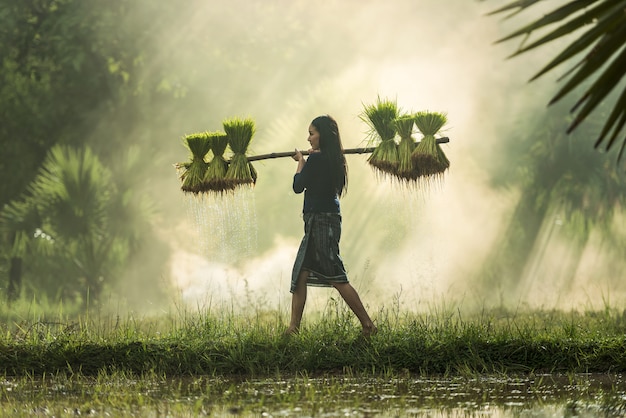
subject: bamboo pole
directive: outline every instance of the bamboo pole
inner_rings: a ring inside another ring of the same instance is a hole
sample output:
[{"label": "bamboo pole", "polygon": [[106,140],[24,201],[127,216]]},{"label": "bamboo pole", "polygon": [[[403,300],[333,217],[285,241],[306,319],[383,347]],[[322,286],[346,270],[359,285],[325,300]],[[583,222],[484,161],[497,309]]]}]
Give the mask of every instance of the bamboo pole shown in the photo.
[{"label": "bamboo pole", "polygon": [[[260,160],[278,158],[287,157],[291,157],[295,155],[295,151],[289,151],[287,152],[277,152],[247,157],[248,161],[256,161]],[[344,149],[344,154],[359,154],[372,153],[376,147],[365,147],[363,148],[358,148]],[[450,141],[448,137],[443,137],[435,139],[438,144],[447,143]],[[301,151],[303,155],[309,155],[309,151]]]},{"label": "bamboo pole", "polygon": [[[252,156],[248,156],[247,159],[249,162],[270,159],[286,157],[291,157],[295,155],[295,149],[294,151],[282,152],[275,152],[271,153]],[[364,147],[362,148],[356,148],[344,149],[344,154],[361,154],[372,153],[376,147]],[[437,144],[449,143],[450,141],[449,137],[442,137],[436,139]],[[185,167],[187,163],[177,163],[173,165],[178,169]],[[311,154],[307,151],[301,151],[303,155],[308,155]]]}]

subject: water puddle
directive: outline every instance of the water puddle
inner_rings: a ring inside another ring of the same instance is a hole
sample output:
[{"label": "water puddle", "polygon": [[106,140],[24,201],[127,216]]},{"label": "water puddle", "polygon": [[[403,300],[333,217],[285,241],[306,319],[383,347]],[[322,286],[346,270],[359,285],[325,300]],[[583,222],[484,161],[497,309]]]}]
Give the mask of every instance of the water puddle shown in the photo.
[{"label": "water puddle", "polygon": [[622,375],[541,375],[530,377],[423,378],[417,377],[389,378],[373,378],[334,376],[315,378],[304,377],[239,380],[202,377],[132,379],[114,375],[91,378],[82,377],[5,379],[0,385],[0,416],[110,416],[169,417],[192,416],[293,417],[485,417],[620,417],[626,415],[626,385]]}]

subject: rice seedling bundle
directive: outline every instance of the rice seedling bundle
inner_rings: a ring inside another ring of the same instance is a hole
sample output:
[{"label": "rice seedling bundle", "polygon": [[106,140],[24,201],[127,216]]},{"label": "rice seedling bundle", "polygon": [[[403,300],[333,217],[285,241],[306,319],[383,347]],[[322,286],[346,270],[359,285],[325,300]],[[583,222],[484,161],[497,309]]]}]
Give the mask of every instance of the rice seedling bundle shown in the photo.
[{"label": "rice seedling bundle", "polygon": [[232,188],[243,185],[251,185],[255,184],[257,177],[256,171],[246,157],[246,153],[255,131],[255,122],[251,119],[231,118],[223,121],[223,127],[228,139],[228,144],[233,154],[225,178]]},{"label": "rice seedling bundle", "polygon": [[399,161],[397,145],[395,141],[396,131],[395,121],[398,116],[398,108],[395,101],[383,100],[379,97],[375,104],[368,105],[364,105],[364,110],[360,118],[370,126],[369,136],[371,141],[377,145],[368,159],[369,164],[384,174],[389,174],[396,175],[398,167]]},{"label": "rice seedling bundle", "polygon": [[213,132],[207,134],[210,143],[213,156],[212,160],[209,163],[205,176],[203,186],[206,191],[217,192],[222,192],[234,189],[234,185],[230,182],[226,180],[226,175],[228,168],[228,162],[224,159],[224,154],[228,145],[228,137],[226,133],[222,132]]},{"label": "rice seedling bundle", "polygon": [[449,168],[450,164],[448,159],[436,140],[434,135],[443,127],[447,121],[447,116],[443,113],[423,111],[415,114],[414,118],[416,126],[424,136],[421,141],[417,144],[412,154],[412,159],[420,176],[428,177],[440,175]]},{"label": "rice seedling bundle", "polygon": [[202,192],[204,180],[208,166],[205,158],[211,148],[209,138],[206,132],[201,133],[196,133],[185,136],[185,142],[191,153],[191,159],[190,163],[178,165],[182,170],[181,178],[182,182],[181,188],[185,192],[190,192],[196,194]]},{"label": "rice seedling bundle", "polygon": [[416,146],[416,143],[412,137],[414,123],[414,116],[410,115],[404,115],[399,117],[395,120],[395,124],[397,132],[400,137],[400,141],[398,145],[398,154],[399,162],[397,172],[397,176],[405,180],[416,180],[418,177],[418,173],[412,159],[412,154]]}]

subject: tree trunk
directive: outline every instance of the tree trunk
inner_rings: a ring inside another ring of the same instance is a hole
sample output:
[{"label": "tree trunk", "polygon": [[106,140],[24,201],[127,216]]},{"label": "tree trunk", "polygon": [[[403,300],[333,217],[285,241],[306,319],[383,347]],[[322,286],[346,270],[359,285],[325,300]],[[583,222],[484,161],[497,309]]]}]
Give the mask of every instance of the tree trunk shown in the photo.
[{"label": "tree trunk", "polygon": [[9,302],[16,301],[19,297],[21,292],[22,272],[22,257],[12,257],[10,261],[9,278],[7,293],[7,298]]},{"label": "tree trunk", "polygon": [[508,303],[509,299],[519,297],[518,293],[525,269],[530,258],[542,225],[548,209],[548,202],[537,195],[537,191],[531,188],[524,190],[507,227],[485,260],[484,264],[478,270],[474,281],[486,302],[498,302],[504,305]]}]

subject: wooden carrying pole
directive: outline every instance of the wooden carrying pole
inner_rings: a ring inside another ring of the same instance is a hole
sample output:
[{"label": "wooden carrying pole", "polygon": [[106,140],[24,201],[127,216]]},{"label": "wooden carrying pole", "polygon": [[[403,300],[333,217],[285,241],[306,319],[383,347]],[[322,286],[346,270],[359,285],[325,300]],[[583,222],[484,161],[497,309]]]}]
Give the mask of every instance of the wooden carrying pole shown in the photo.
[{"label": "wooden carrying pole", "polygon": [[[256,161],[260,160],[278,158],[287,157],[291,157],[295,155],[295,151],[290,151],[288,152],[277,152],[247,157],[247,161]],[[372,153],[376,147],[365,147],[363,148],[358,148],[344,149],[344,154],[359,154]],[[447,143],[450,141],[448,137],[443,137],[435,139],[438,144]],[[309,151],[301,151],[303,155],[309,155]]]}]

